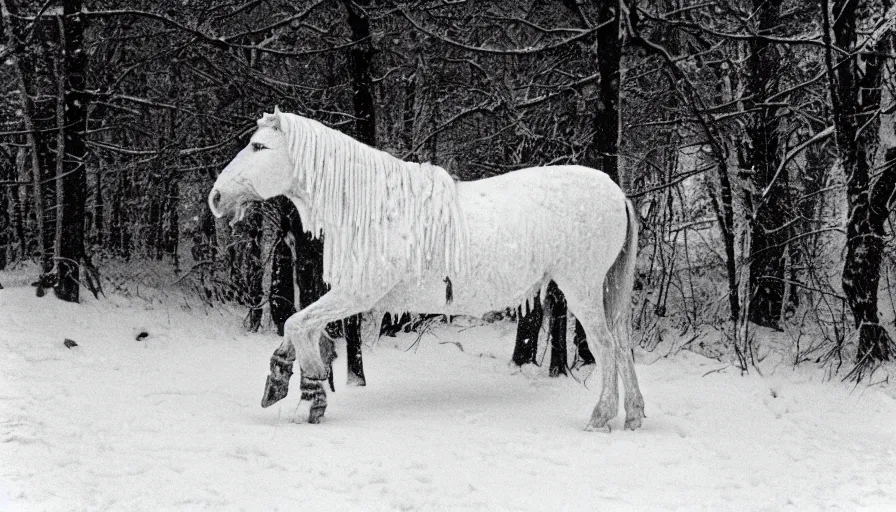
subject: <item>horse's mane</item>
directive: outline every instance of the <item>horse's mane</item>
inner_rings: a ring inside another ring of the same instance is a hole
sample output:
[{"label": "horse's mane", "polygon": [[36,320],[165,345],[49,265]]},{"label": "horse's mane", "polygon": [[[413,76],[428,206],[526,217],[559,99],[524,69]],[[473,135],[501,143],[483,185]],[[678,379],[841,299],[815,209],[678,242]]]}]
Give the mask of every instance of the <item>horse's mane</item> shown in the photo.
[{"label": "horse's mane", "polygon": [[278,125],[286,137],[295,168],[295,185],[308,205],[304,227],[317,237],[324,233],[324,280],[331,284],[363,285],[383,276],[386,258],[397,254],[388,244],[404,240],[405,271],[412,271],[420,278],[426,269],[443,269],[446,275],[462,272],[466,265],[466,239],[463,218],[458,206],[456,183],[445,170],[435,165],[406,162],[357,141],[316,121],[285,112],[265,117],[258,124]]}]

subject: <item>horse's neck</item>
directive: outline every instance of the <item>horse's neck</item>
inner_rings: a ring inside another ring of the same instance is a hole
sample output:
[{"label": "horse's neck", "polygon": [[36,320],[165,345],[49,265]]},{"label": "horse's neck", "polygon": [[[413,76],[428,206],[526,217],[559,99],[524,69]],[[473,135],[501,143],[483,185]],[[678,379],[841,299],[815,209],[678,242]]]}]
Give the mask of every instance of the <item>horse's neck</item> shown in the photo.
[{"label": "horse's neck", "polygon": [[[339,131],[329,127],[315,120],[292,114],[287,114],[296,118],[296,124],[316,135],[319,141],[325,138],[329,139],[347,147],[351,147],[351,151],[358,157],[353,164],[363,166],[366,161],[377,160],[384,165],[384,171],[388,174],[411,170],[412,172],[427,173],[431,174],[433,179],[438,179],[440,174],[448,174],[446,170],[434,164],[428,162],[422,163],[409,162],[400,159],[387,152],[361,142]],[[328,145],[318,142],[318,150]],[[338,149],[327,148],[336,153]]]},{"label": "horse's neck", "polygon": [[310,154],[294,154],[308,164],[302,182],[295,183],[295,194],[308,208],[300,212],[304,226],[316,235],[326,231],[324,242],[324,278],[332,284],[371,279],[379,262],[400,248],[390,246],[390,231],[400,231],[407,247],[399,251],[407,261],[395,269],[422,274],[425,267],[442,264],[446,269],[459,270],[464,264],[464,224],[458,204],[455,183],[444,169],[428,163],[420,164],[403,161],[311,120],[302,118],[293,120],[293,128],[308,130],[305,134],[292,133],[315,138],[299,144],[292,141],[290,145],[295,152],[312,150]]}]

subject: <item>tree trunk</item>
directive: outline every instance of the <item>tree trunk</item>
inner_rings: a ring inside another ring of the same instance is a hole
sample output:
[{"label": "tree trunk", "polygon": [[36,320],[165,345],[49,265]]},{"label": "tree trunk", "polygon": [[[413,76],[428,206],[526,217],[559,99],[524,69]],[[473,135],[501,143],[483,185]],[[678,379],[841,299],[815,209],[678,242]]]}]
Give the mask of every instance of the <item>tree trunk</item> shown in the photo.
[{"label": "tree trunk", "polygon": [[[877,41],[869,41],[858,49],[857,15],[871,16],[874,9],[871,2],[833,1],[833,25],[827,0],[822,0],[828,74],[831,87],[832,107],[836,129],[836,140],[847,179],[848,213],[846,251],[842,276],[843,289],[859,332],[857,363],[859,370],[874,362],[890,359],[893,348],[892,339],[879,321],[877,297],[882,256],[884,228],[896,183],[896,170],[893,165],[885,166],[883,172],[873,181],[871,174],[879,141],[881,94],[883,59],[890,47],[890,34],[884,35]],[[832,33],[836,46],[849,52],[845,58],[838,54],[835,58],[845,60],[834,66],[830,38]],[[891,158],[896,157],[896,151],[891,148],[886,155]],[[893,3],[889,0],[884,2],[884,11],[888,10]]]},{"label": "tree trunk", "polygon": [[[786,168],[777,171],[781,160],[778,130],[778,109],[774,107],[761,107],[746,129],[750,143],[745,153],[745,167],[752,169],[752,180],[757,197],[752,199],[754,210],[751,222],[749,290],[750,294],[749,320],[758,325],[779,329],[786,288],[786,245],[791,232],[786,226],[793,216],[789,202],[789,178]],[[777,92],[781,58],[776,44],[763,39],[752,39],[749,44],[749,91],[754,97],[753,104],[761,104]],[[781,0],[754,0],[754,8],[758,22],[758,35],[769,35],[779,23]]]},{"label": "tree trunk", "polygon": [[294,207],[286,197],[279,197],[272,200],[278,213],[279,225],[276,242],[273,250],[271,280],[269,295],[269,301],[272,320],[277,327],[278,335],[283,336],[285,323],[288,318],[296,312],[295,305],[295,275],[293,261],[293,255],[289,240],[291,235],[292,216],[297,214]]},{"label": "tree trunk", "polygon": [[180,231],[178,210],[180,199],[180,174],[177,170],[177,161],[178,137],[177,128],[178,122],[177,115],[180,105],[180,79],[176,64],[170,74],[169,95],[174,98],[174,103],[177,108],[167,111],[166,146],[166,160],[170,162],[164,186],[166,211],[166,228],[164,232],[164,249],[173,264],[175,272],[179,272],[179,247]]},{"label": "tree trunk", "polygon": [[[10,200],[12,193],[16,190],[14,186],[4,186],[0,185],[0,270],[4,270],[9,262],[12,243],[12,235],[11,237],[12,226],[10,212],[12,202]],[[14,167],[11,165],[7,167],[0,164],[0,181],[15,181],[14,171]],[[4,172],[7,168],[9,172]]]},{"label": "tree trunk", "polygon": [[301,310],[310,305],[326,293],[327,286],[323,279],[323,241],[319,238],[313,238],[310,233],[303,232],[299,221],[297,231],[294,224],[293,232],[296,236],[297,244],[296,274],[300,291],[299,303]]},{"label": "tree trunk", "polygon": [[[27,28],[25,21],[29,15],[37,14],[23,12],[18,1],[10,0],[0,0],[0,5],[7,34],[7,43],[14,51],[19,90],[22,104],[22,114],[31,155],[31,180],[33,184],[34,211],[38,234],[38,251],[40,255],[40,271],[42,275],[52,272],[55,240],[55,190],[48,186],[52,181],[55,160],[52,147],[55,122],[54,94],[45,90],[47,83],[52,83],[52,74],[49,64],[53,46],[58,39],[55,21],[46,15],[34,20],[33,37],[25,38],[24,33]],[[43,286],[39,286],[37,292],[40,297],[44,294]]]},{"label": "tree trunk", "polygon": [[357,314],[349,317],[344,320],[344,333],[346,341],[347,353],[347,364],[348,368],[347,379],[349,386],[366,386],[366,381],[364,373],[361,349],[361,315]]},{"label": "tree trunk", "polygon": [[250,308],[247,329],[254,332],[260,328],[263,310],[263,281],[264,269],[262,260],[263,218],[260,207],[256,205],[250,208],[246,215],[245,224],[248,245],[244,251],[242,269],[245,280],[244,298]]},{"label": "tree trunk", "polygon": [[529,301],[531,304],[531,308],[527,305],[520,306],[518,309],[518,323],[515,347],[512,357],[513,363],[519,366],[529,363],[537,363],[537,358],[538,336],[543,320],[543,312],[540,295],[541,294],[537,294],[534,299]]},{"label": "tree trunk", "polygon": [[[199,225],[193,236],[193,245],[191,249],[191,253],[196,264],[202,264],[200,271],[200,281],[206,300],[211,301],[215,296],[215,287],[214,283],[215,263],[217,252],[217,231],[214,217],[209,208],[202,208],[199,217]],[[209,172],[209,176],[213,181],[214,175]]]},{"label": "tree trunk", "polygon": [[180,271],[179,244],[180,239],[178,206],[179,206],[179,177],[177,171],[169,173],[167,188],[167,216],[165,235],[165,251],[170,258],[176,273]]},{"label": "tree trunk", "polygon": [[[28,201],[28,189],[24,186],[13,189],[13,222],[19,246],[19,258],[26,259],[28,255],[29,238],[26,234],[26,228],[25,228],[29,213],[29,204],[33,201]],[[14,175],[21,181],[27,181],[27,175],[26,150],[20,147],[17,151]]]},{"label": "tree trunk", "polygon": [[76,0],[64,1],[64,22],[60,19],[60,31],[64,32],[62,37],[64,52],[64,146],[61,183],[63,194],[60,211],[61,219],[61,230],[59,234],[58,279],[55,292],[58,298],[72,302],[79,302],[80,263],[84,255],[84,216],[87,191],[85,162],[86,150],[84,136],[87,126],[86,57],[83,47],[84,23],[81,12],[83,2]]},{"label": "tree trunk", "polygon": [[94,234],[92,242],[94,249],[103,247],[105,242],[104,232],[105,228],[105,220],[104,199],[102,191],[102,173],[97,171],[95,175],[94,202]]},{"label": "tree trunk", "polygon": [[129,186],[130,179],[128,171],[124,170],[118,173],[116,186],[116,198],[111,204],[111,215],[109,231],[109,241],[113,254],[127,260],[130,256],[131,239],[130,230],[128,224],[128,213],[130,210],[127,206],[130,201]]},{"label": "tree trunk", "polygon": [[583,364],[587,365],[596,363],[595,358],[588,346],[585,332],[583,327],[580,322],[576,319],[574,343],[577,348],[578,354]]},{"label": "tree trunk", "polygon": [[566,341],[567,319],[567,304],[565,298],[556,284],[552,280],[548,286],[546,293],[550,316],[549,327],[549,334],[551,353],[549,372],[550,376],[554,377],[567,374],[567,360]]},{"label": "tree trunk", "polygon": [[[814,228],[814,219],[819,218],[819,208],[823,207],[821,192],[828,170],[831,166],[831,158],[826,144],[820,143],[807,148],[805,155],[805,162],[804,171],[800,179],[801,186],[798,190],[799,194],[793,201],[800,218],[798,230],[804,234],[810,233]],[[788,300],[784,309],[790,313],[795,313],[801,302],[801,294],[805,294],[804,283],[808,281],[809,266],[816,258],[818,239],[817,235],[801,236],[797,242],[790,244],[790,287],[787,294]]]},{"label": "tree trunk", "polygon": [[594,134],[587,164],[601,169],[615,182],[621,184],[618,169],[618,147],[620,132],[619,120],[620,102],[620,69],[622,53],[622,42],[620,38],[620,16],[617,2],[603,1],[599,7],[597,37],[597,50],[596,55],[599,74],[599,97],[596,111],[593,117]]},{"label": "tree trunk", "polygon": [[161,260],[163,256],[162,244],[163,222],[163,203],[165,194],[162,187],[163,183],[162,169],[154,169],[150,171],[145,184],[149,197],[147,227],[147,254],[152,258],[156,260]]},{"label": "tree trunk", "polygon": [[[374,52],[371,39],[370,20],[367,10],[371,5],[369,0],[344,0],[353,44],[349,52],[349,64],[353,87],[353,107],[355,118],[355,135],[358,140],[371,146],[376,145],[376,120],[371,69]],[[350,385],[365,386],[366,382],[364,376],[361,349],[361,322],[360,315],[354,315],[343,322],[348,364],[348,379]]]}]

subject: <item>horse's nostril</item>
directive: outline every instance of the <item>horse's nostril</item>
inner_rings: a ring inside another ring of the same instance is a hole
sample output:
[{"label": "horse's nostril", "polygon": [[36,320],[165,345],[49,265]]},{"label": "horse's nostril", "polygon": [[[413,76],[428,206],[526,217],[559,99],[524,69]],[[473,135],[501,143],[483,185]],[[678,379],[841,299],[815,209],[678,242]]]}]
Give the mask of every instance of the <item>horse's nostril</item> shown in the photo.
[{"label": "horse's nostril", "polygon": [[212,203],[215,208],[218,208],[221,196],[220,192],[216,190],[214,190],[212,196]]}]

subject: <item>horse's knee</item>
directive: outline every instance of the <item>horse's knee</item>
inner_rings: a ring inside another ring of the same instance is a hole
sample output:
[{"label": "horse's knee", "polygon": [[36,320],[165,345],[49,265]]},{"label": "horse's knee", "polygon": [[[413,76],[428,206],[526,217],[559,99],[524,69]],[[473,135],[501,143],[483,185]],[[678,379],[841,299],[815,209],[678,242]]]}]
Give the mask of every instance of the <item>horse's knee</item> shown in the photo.
[{"label": "horse's knee", "polygon": [[284,324],[284,337],[288,340],[293,340],[301,331],[303,322],[299,314],[294,314],[288,318]]},{"label": "horse's knee", "polygon": [[[322,351],[322,346],[320,333],[316,331],[302,331],[299,337],[301,341],[297,341],[295,345],[296,347],[297,357],[303,378],[315,380],[323,380],[328,378],[331,368],[332,360],[332,356],[326,358]],[[333,349],[330,353],[336,353]]]},{"label": "horse's knee", "polygon": [[278,348],[274,352],[272,359],[277,359],[284,363],[292,363],[296,358],[296,353],[294,345],[288,337],[285,337],[284,340]]}]

